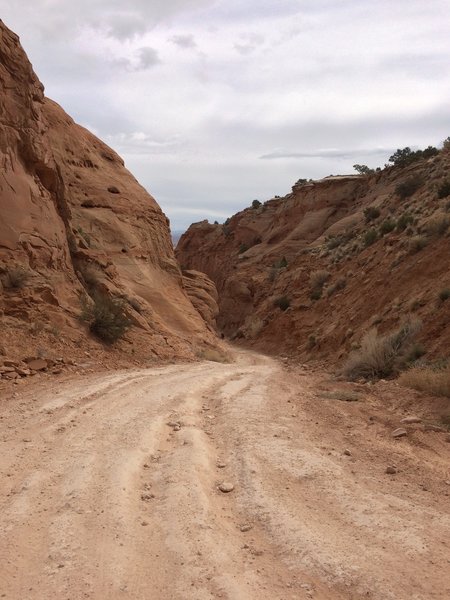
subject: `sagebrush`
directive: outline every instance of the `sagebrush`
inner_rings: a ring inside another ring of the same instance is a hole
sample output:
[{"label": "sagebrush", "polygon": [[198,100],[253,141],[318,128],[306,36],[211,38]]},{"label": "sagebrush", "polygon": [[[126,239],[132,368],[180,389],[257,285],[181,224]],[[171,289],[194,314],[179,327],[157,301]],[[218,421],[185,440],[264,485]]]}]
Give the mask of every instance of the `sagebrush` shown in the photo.
[{"label": "sagebrush", "polygon": [[93,301],[91,304],[83,303],[81,318],[89,323],[89,328],[98,338],[107,343],[113,343],[122,337],[131,325],[131,323],[125,311],[125,301],[122,299],[112,298],[104,294],[97,293],[93,295]]},{"label": "sagebrush", "polygon": [[396,331],[385,335],[379,335],[376,329],[372,329],[366,333],[361,342],[361,348],[351,353],[341,372],[350,379],[366,378],[373,379],[390,376],[400,371],[406,364],[409,352],[416,336],[421,327],[421,322],[417,320],[409,320],[402,324]]}]

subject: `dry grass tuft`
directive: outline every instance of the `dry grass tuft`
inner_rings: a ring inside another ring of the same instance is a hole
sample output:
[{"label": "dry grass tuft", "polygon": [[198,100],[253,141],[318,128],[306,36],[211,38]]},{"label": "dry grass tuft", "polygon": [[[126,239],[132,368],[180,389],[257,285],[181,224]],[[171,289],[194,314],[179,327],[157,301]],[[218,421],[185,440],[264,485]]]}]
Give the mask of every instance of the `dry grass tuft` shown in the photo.
[{"label": "dry grass tuft", "polygon": [[389,376],[399,371],[406,364],[408,352],[411,348],[415,337],[421,328],[421,322],[417,320],[410,320],[401,325],[397,330],[390,334],[380,336],[375,328],[366,333],[362,340],[360,349],[351,353],[342,370],[342,374],[351,379],[365,378],[372,379]]},{"label": "dry grass tuft", "polygon": [[318,270],[310,273],[310,282],[312,289],[322,288],[327,281],[330,277],[330,273],[325,270]]},{"label": "dry grass tuft", "polygon": [[432,395],[450,397],[450,366],[443,369],[434,369],[430,367],[414,367],[400,375],[398,382],[403,386],[412,388]]}]

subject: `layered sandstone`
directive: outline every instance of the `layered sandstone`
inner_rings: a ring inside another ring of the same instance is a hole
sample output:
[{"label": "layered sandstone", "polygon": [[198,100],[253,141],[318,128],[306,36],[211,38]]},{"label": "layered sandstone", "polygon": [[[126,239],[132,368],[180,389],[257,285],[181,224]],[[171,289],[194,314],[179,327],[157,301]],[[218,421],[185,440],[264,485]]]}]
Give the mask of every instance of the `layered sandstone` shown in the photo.
[{"label": "layered sandstone", "polygon": [[[205,272],[216,284],[220,296],[218,323],[221,330],[228,336],[273,352],[284,352],[335,360],[343,357],[359,343],[363,334],[375,325],[380,332],[390,331],[406,318],[413,316],[423,322],[421,340],[430,357],[447,355],[450,338],[450,301],[442,300],[450,283],[447,259],[450,250],[448,205],[450,197],[438,199],[438,190],[448,178],[450,163],[450,150],[444,149],[435,157],[417,162],[406,168],[390,167],[369,176],[330,177],[319,181],[296,184],[286,197],[269,200],[259,207],[245,209],[221,225],[212,225],[205,221],[192,225],[177,244],[177,255],[182,267]],[[418,177],[419,187],[411,196],[402,198],[397,191],[398,184]],[[369,219],[368,207],[379,210],[379,216]],[[376,239],[372,243],[368,232],[374,230]]]},{"label": "layered sandstone", "polygon": [[[0,280],[0,322],[3,350],[9,354],[26,338],[33,348],[59,343],[61,337],[66,344],[94,343],[86,327],[79,322],[80,304],[95,289],[126,301],[128,314],[134,325],[127,334],[125,348],[134,345],[150,357],[191,356],[197,352],[197,347],[214,343],[212,314],[208,316],[208,326],[190,301],[173,250],[168,221],[156,202],[125,168],[123,161],[116,153],[88,131],[78,125],[56,103],[44,97],[44,90],[20,44],[18,37],[0,22]],[[16,272],[25,273],[24,281],[17,285],[11,283]]]}]

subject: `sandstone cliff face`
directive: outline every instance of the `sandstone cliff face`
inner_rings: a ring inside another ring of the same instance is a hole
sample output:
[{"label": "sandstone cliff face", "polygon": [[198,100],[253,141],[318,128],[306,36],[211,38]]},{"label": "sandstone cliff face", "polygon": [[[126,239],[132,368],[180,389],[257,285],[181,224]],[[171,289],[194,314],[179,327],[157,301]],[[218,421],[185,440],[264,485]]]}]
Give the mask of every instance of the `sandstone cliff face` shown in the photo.
[{"label": "sandstone cliff face", "polygon": [[[362,335],[374,325],[382,332],[391,330],[410,314],[423,321],[422,339],[429,357],[447,355],[450,338],[450,301],[440,300],[438,295],[446,288],[450,289],[448,215],[450,197],[439,199],[437,191],[449,175],[450,152],[444,149],[436,157],[418,162],[406,168],[391,167],[370,176],[334,177],[293,187],[292,193],[284,198],[270,200],[258,208],[249,208],[235,215],[225,225],[212,225],[206,222],[193,224],[177,244],[177,255],[183,268],[204,271],[216,284],[220,296],[218,327],[228,335],[268,351],[297,353],[303,356],[335,360],[343,357],[360,342]],[[403,199],[396,190],[399,184],[414,179],[419,181],[418,190]],[[372,210],[372,220],[365,211],[369,206]]]},{"label": "sandstone cliff face", "polygon": [[[143,348],[149,357],[190,356],[197,351],[195,346],[214,343],[212,316],[208,327],[189,299],[173,251],[167,219],[155,201],[127,171],[121,158],[92,134],[78,125],[55,103],[44,97],[43,87],[37,78],[16,36],[0,20],[0,281],[0,328],[3,344],[11,354],[21,338],[26,335],[34,348],[55,342],[47,332],[52,331],[56,339],[61,334],[68,344],[91,339],[85,327],[79,321],[80,301],[93,287],[128,301],[127,311],[134,325],[127,335],[127,347],[131,344]],[[18,271],[26,274],[26,284],[11,286],[11,275]]]}]

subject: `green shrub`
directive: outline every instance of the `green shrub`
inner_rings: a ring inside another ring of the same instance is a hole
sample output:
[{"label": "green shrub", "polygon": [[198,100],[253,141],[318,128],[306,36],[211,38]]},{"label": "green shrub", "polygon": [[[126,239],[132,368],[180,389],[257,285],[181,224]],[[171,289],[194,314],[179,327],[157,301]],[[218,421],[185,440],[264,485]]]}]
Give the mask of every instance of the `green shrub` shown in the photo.
[{"label": "green shrub", "polygon": [[379,231],[382,236],[387,234],[391,232],[396,228],[396,224],[395,220],[391,219],[386,219],[380,226]]},{"label": "green shrub", "polygon": [[125,304],[124,300],[110,297],[104,294],[97,293],[93,295],[93,302],[90,306],[87,303],[82,306],[81,318],[89,323],[89,328],[98,338],[107,343],[112,343],[123,337],[124,334],[131,325],[124,308]]},{"label": "green shrub", "polygon": [[403,232],[408,226],[408,225],[412,224],[414,220],[413,216],[407,213],[403,213],[398,219],[396,228],[398,232]]},{"label": "green shrub", "polygon": [[374,173],[375,172],[374,169],[369,168],[367,165],[356,164],[352,166],[359,174],[364,175],[369,175]]},{"label": "green shrub", "polygon": [[252,205],[251,205],[253,209],[256,209],[260,207],[261,206],[261,202],[258,200],[256,199],[252,201]]},{"label": "green shrub", "polygon": [[274,301],[274,305],[281,309],[282,311],[286,311],[290,306],[290,300],[285,296],[281,296]]},{"label": "green shrub", "polygon": [[363,239],[365,247],[366,246],[367,247],[371,245],[377,240],[378,236],[377,232],[375,229],[371,228],[365,234]]},{"label": "green shrub", "polygon": [[319,300],[322,296],[322,288],[320,287],[313,289],[310,294],[310,299],[315,301]]},{"label": "green shrub", "polygon": [[397,149],[397,151],[390,157],[388,162],[393,163],[394,167],[395,166],[405,167],[422,158],[429,158],[438,154],[439,152],[437,148],[430,146],[429,145],[426,149],[413,151],[408,147],[401,149]]},{"label": "green shrub", "polygon": [[364,209],[364,215],[366,222],[367,223],[378,218],[380,215],[380,210],[376,207],[370,206]]},{"label": "green shrub", "polygon": [[441,199],[450,196],[450,180],[446,180],[446,181],[442,183],[439,187],[437,191],[438,198]]},{"label": "green shrub", "polygon": [[312,334],[311,333],[308,337],[308,348],[311,349],[316,345],[317,341],[316,336]]},{"label": "green shrub", "polygon": [[273,265],[273,268],[278,269],[284,268],[288,266],[288,263],[285,257],[283,256],[280,260],[276,261]]},{"label": "green shrub", "polygon": [[249,246],[243,243],[240,246],[239,250],[239,254],[242,254],[246,252],[249,248]]},{"label": "green shrub", "polygon": [[414,175],[405,180],[397,185],[395,189],[396,194],[402,199],[405,199],[410,197],[422,186],[424,182],[422,178],[418,175]]},{"label": "green shrub", "polygon": [[450,290],[449,288],[445,288],[441,290],[439,294],[439,299],[442,303],[450,298]]}]

